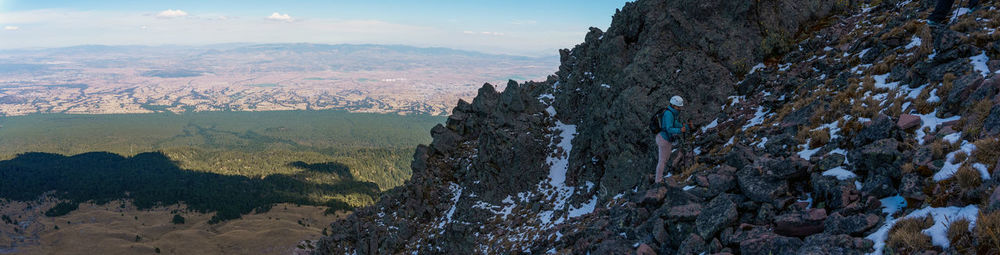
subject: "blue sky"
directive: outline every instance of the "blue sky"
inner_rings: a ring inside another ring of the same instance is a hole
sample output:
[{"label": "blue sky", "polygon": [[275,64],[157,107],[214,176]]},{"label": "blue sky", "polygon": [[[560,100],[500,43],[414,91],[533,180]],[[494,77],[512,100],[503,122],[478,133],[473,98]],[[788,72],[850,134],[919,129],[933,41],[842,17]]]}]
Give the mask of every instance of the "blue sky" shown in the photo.
[{"label": "blue sky", "polygon": [[129,45],[153,45],[172,44],[191,45],[238,42],[267,43],[292,42],[327,43],[372,43],[446,47],[487,52],[523,55],[554,55],[556,49],[570,47],[582,41],[588,27],[607,28],[616,9],[624,5],[625,0],[470,1],[442,0],[415,1],[407,0],[341,1],[187,1],[78,1],[0,0],[0,48],[57,47],[88,44]]}]

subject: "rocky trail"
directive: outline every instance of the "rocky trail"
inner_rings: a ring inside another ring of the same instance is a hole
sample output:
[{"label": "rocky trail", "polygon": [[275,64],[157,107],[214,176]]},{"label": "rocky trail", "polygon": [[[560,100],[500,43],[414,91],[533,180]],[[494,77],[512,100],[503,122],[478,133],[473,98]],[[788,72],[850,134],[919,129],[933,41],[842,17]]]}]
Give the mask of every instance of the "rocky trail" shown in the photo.
[{"label": "rocky trail", "polygon": [[[930,27],[925,20],[936,1],[728,1],[724,0],[684,1],[637,0],[617,11],[607,32],[593,27],[581,45],[561,51],[562,66],[546,82],[509,83],[501,93],[486,83],[471,103],[460,101],[447,122],[432,129],[433,142],[416,150],[411,181],[385,194],[378,203],[331,225],[332,233],[321,240],[315,254],[479,254],[939,254],[1000,254],[1000,190],[994,177],[1000,173],[1000,36],[1000,3],[985,2],[975,10],[955,8],[950,25]],[[681,115],[699,126],[676,154],[687,155],[662,185],[652,184],[657,149],[645,122],[675,94],[689,101]]]}]

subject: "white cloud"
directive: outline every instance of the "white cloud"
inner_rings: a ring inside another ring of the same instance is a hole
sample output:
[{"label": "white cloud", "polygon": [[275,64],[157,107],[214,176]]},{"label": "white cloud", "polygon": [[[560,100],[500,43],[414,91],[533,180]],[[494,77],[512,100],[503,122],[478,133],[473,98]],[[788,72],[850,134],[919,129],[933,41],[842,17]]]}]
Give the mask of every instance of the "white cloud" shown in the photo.
[{"label": "white cloud", "polygon": [[4,26],[3,29],[9,31],[19,30],[20,28],[16,26]]},{"label": "white cloud", "polygon": [[479,35],[498,36],[503,36],[506,34],[499,32],[488,32],[486,31],[482,32],[466,31],[461,32],[464,34],[471,35]]},{"label": "white cloud", "polygon": [[157,14],[156,16],[160,18],[176,18],[188,16],[188,13],[184,11],[177,9],[179,10],[168,9]]},{"label": "white cloud", "polygon": [[267,17],[267,19],[272,20],[290,22],[294,19],[287,14],[279,14],[278,12],[274,12],[274,13]]},{"label": "white cloud", "polygon": [[510,24],[517,25],[532,25],[537,24],[537,21],[533,20],[513,20],[515,21],[511,21]]}]

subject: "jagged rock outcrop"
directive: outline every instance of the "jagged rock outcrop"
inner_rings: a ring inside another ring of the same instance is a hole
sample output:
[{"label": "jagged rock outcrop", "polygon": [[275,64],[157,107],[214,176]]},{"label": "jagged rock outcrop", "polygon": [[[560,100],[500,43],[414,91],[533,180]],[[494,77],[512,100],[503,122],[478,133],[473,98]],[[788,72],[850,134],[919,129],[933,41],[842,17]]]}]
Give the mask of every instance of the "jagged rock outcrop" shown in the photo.
[{"label": "jagged rock outcrop", "polygon": [[[998,133],[998,72],[1000,52],[991,19],[1000,20],[1000,11],[990,8],[970,14],[950,28],[933,29],[912,18],[927,14],[932,1],[753,1],[682,1],[638,0],[618,10],[607,32],[592,28],[581,45],[560,52],[563,65],[545,82],[508,83],[503,93],[485,84],[471,104],[461,100],[446,123],[431,130],[435,142],[418,148],[413,161],[413,179],[383,196],[379,203],[332,224],[333,233],[321,241],[317,254],[455,253],[692,254],[858,254],[881,251],[894,220],[923,208],[933,211],[944,206],[972,206],[988,198],[996,185],[989,172],[1000,165],[986,150]],[[674,94],[688,99],[681,118],[702,125],[678,149],[685,157],[670,166],[673,175],[663,185],[650,183],[657,150],[644,122]],[[982,174],[979,181],[955,181],[958,170]],[[941,246],[936,251],[955,252]]]}]

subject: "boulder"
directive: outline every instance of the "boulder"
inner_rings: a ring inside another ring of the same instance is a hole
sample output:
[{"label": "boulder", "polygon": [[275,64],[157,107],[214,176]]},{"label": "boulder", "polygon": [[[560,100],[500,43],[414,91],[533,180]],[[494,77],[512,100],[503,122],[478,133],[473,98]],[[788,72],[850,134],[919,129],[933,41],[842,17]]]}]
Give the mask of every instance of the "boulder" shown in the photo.
[{"label": "boulder", "polygon": [[839,213],[834,213],[828,217],[823,224],[825,225],[825,233],[833,235],[845,234],[850,235],[860,235],[878,225],[881,219],[880,216],[873,214],[859,214],[847,216],[843,216]]},{"label": "boulder", "polygon": [[875,172],[871,172],[868,176],[863,183],[861,191],[863,195],[869,195],[877,197],[886,197],[894,195],[898,193],[892,181],[889,176],[880,174],[875,174]]},{"label": "boulder", "polygon": [[636,254],[639,255],[655,255],[657,254],[652,247],[644,243],[640,244],[636,250]]},{"label": "boulder", "polygon": [[738,215],[736,203],[726,196],[720,195],[713,199],[709,203],[702,212],[696,219],[696,233],[700,236],[712,237],[719,231],[728,226],[736,222]]},{"label": "boulder", "polygon": [[897,123],[897,127],[902,130],[907,130],[921,125],[922,121],[920,117],[915,115],[909,114],[901,114]]},{"label": "boulder", "polygon": [[856,165],[855,169],[861,171],[856,174],[870,173],[868,175],[885,175],[897,181],[901,176],[899,169],[900,162],[897,161],[901,159],[902,153],[898,150],[899,142],[895,139],[882,139],[863,147],[853,152],[852,162]]},{"label": "boulder", "polygon": [[789,155],[790,150],[794,149],[798,145],[798,141],[790,134],[783,134],[785,133],[769,137],[767,141],[764,146],[764,152],[773,155],[773,156],[784,157]]},{"label": "boulder", "polygon": [[988,79],[984,80],[980,86],[971,93],[962,105],[967,107],[981,100],[986,100],[990,99],[1000,91],[1000,77],[992,76]]},{"label": "boulder", "polygon": [[777,198],[788,191],[788,182],[785,180],[771,178],[766,175],[764,169],[758,166],[751,165],[744,168],[737,173],[737,178],[740,189],[747,197],[754,201],[764,203],[774,203]]},{"label": "boulder", "polygon": [[739,242],[740,252],[742,254],[771,254],[776,255],[795,254],[802,245],[804,243],[798,238],[782,236],[774,233],[764,233]]},{"label": "boulder", "polygon": [[741,145],[735,145],[730,152],[726,154],[724,158],[726,164],[736,169],[741,169],[750,164],[751,164],[756,156],[753,151],[746,147]]},{"label": "boulder", "polygon": [[987,117],[983,123],[983,130],[986,134],[991,135],[995,135],[1000,134],[1000,104],[995,104],[997,105],[993,105]]},{"label": "boulder", "polygon": [[833,255],[864,254],[874,252],[873,246],[874,242],[864,238],[854,237],[844,234],[833,234],[823,233],[807,237],[802,245],[796,253],[803,255]]},{"label": "boulder", "polygon": [[686,205],[674,206],[669,208],[666,216],[669,219],[673,219],[685,221],[694,220],[701,214],[703,210],[703,206],[701,204],[694,203]]},{"label": "boulder", "polygon": [[776,216],[774,220],[774,232],[780,235],[796,237],[803,237],[818,233],[823,232],[824,228],[824,221],[827,217],[824,209],[814,209],[807,212],[796,212],[788,213]]},{"label": "boulder", "polygon": [[818,170],[824,171],[843,165],[846,159],[845,155],[838,153],[833,153],[823,157],[817,164]]},{"label": "boulder", "polygon": [[882,115],[877,117],[869,124],[860,130],[853,140],[855,146],[860,147],[871,143],[880,140],[892,137],[894,137],[897,126],[888,116]]},{"label": "boulder", "polygon": [[431,133],[433,138],[434,138],[431,144],[431,148],[433,148],[438,152],[445,154],[450,154],[456,147],[459,141],[462,137],[453,131],[447,128],[440,124],[438,124],[431,129]]},{"label": "boulder", "polygon": [[989,201],[988,203],[990,210],[1000,210],[1000,187],[997,187],[992,193],[990,197],[989,196]]},{"label": "boulder", "polygon": [[859,195],[853,183],[838,180],[832,176],[824,176],[819,173],[813,173],[811,176],[811,181],[813,192],[814,203],[824,202],[827,209],[833,210],[841,208],[858,199]]},{"label": "boulder", "polygon": [[657,206],[662,203],[667,193],[667,188],[663,186],[659,186],[659,187],[648,190],[646,192],[642,199],[641,204],[646,205]]},{"label": "boulder", "polygon": [[694,234],[689,234],[687,238],[682,242],[678,249],[676,254],[698,254],[703,253],[706,249],[706,241],[698,235]]},{"label": "boulder", "polygon": [[727,192],[731,190],[737,186],[736,178],[732,174],[726,173],[714,173],[707,176],[709,190],[713,193],[722,193]]},{"label": "boulder", "polygon": [[925,178],[918,173],[912,172],[914,173],[908,173],[903,176],[898,187],[899,194],[904,197],[914,199],[922,200],[927,197],[923,192]]},{"label": "boulder", "polygon": [[943,100],[942,105],[945,111],[954,114],[959,114],[966,102],[965,101],[973,91],[977,89],[983,81],[983,77],[978,72],[974,72],[960,77],[952,82],[952,89],[948,92],[947,97]]}]

